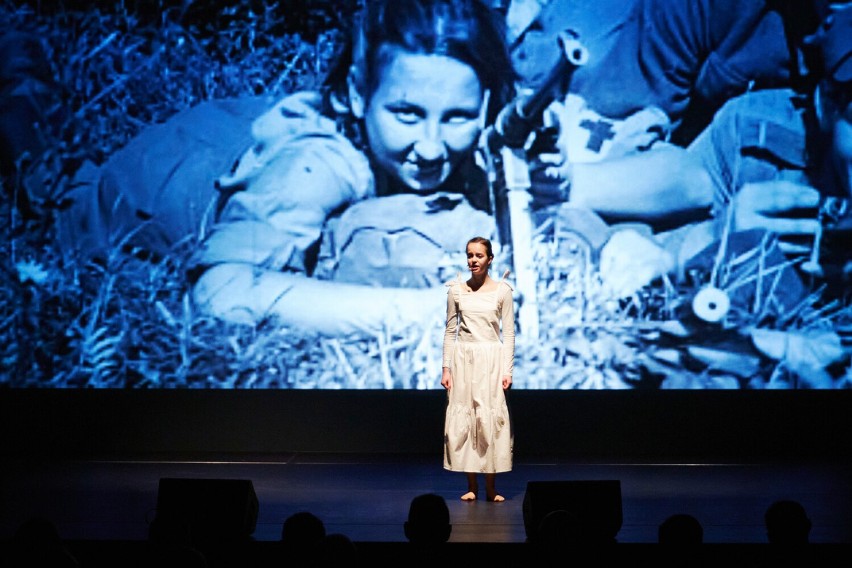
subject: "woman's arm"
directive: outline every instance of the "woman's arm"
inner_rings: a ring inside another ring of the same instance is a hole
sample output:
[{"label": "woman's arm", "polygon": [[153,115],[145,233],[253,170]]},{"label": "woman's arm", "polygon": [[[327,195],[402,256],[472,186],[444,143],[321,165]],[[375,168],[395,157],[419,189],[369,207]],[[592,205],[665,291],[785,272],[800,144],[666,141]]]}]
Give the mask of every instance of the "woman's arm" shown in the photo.
[{"label": "woman's arm", "polygon": [[515,323],[513,295],[513,290],[508,284],[502,283],[506,285],[501,286],[502,294],[500,306],[500,311],[503,345],[503,376],[502,381],[504,390],[508,388],[512,385],[512,379],[514,363],[515,341]]},{"label": "woman's arm", "polygon": [[337,336],[354,334],[369,335],[427,329],[439,323],[433,307],[444,292],[443,287],[423,288],[383,288],[314,279],[301,275],[259,269],[248,264],[236,263],[224,263],[211,268],[204,273],[193,288],[193,300],[200,310],[225,321],[253,325],[268,319],[303,332]]},{"label": "woman's arm", "polygon": [[457,284],[451,284],[447,286],[445,332],[444,333],[442,355],[442,374],[441,385],[448,389],[452,387],[452,357],[457,334],[458,320],[458,306],[456,300]]},{"label": "woman's arm", "polygon": [[707,218],[713,203],[713,187],[709,175],[698,158],[680,147],[664,146],[622,157],[595,162],[573,164],[569,199],[572,204],[588,208],[613,221],[633,220],[654,223],[685,217],[690,219]]}]

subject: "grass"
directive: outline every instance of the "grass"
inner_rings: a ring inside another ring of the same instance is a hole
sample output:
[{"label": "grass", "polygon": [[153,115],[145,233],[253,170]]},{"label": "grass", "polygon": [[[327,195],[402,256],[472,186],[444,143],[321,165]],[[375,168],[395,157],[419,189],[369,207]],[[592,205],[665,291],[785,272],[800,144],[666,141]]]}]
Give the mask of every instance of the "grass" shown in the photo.
[{"label": "grass", "polygon": [[[143,258],[117,250],[102,263],[64,256],[56,249],[53,220],[74,173],[87,161],[99,165],[141,131],[205,100],[263,94],[277,96],[317,85],[332,60],[345,25],[358,2],[167,2],[88,3],[4,2],[0,6],[0,27],[22,34],[12,49],[24,62],[35,60],[25,46],[34,41],[45,53],[44,63],[29,67],[33,80],[3,79],[20,87],[44,107],[35,145],[3,179],[3,245],[0,251],[0,353],[3,369],[0,385],[14,387],[101,388],[437,388],[440,377],[441,325],[372,337],[322,337],[289,329],[269,320],[254,326],[224,324],[195,311],[183,269],[192,243],[162,259]],[[546,226],[540,226],[533,243],[538,267],[542,335],[537,342],[518,343],[515,388],[599,389],[662,388],[849,388],[848,350],[829,367],[805,352],[834,346],[851,321],[847,304],[824,300],[817,290],[793,308],[778,305],[777,277],[762,268],[771,243],[762,242],[714,267],[712,276],[723,289],[749,286],[754,300],[722,325],[696,325],[688,313],[689,299],[712,275],[697,273],[687,283],[658,282],[625,301],[606,297],[589,249]],[[767,342],[798,340],[799,352],[772,357],[742,345],[751,343],[749,330],[756,328],[783,334],[761,336]],[[824,332],[814,344],[812,329]]]},{"label": "grass", "polygon": [[16,387],[341,388],[345,373],[324,361],[324,349],[317,338],[294,334],[279,328],[227,326],[194,313],[181,265],[189,251],[175,251],[173,257],[150,261],[115,252],[104,264],[63,258],[53,246],[52,219],[73,174],[86,160],[98,165],[148,125],[158,123],[204,100],[267,93],[274,96],[317,85],[335,52],[346,16],[356,5],[337,2],[288,2],[286,6],[246,1],[194,3],[105,3],[93,10],[90,3],[5,2],[0,10],[0,25],[44,49],[46,67],[32,90],[48,102],[40,135],[42,154],[26,156],[18,165],[19,175],[4,177],[2,267],[3,374],[0,383]]}]

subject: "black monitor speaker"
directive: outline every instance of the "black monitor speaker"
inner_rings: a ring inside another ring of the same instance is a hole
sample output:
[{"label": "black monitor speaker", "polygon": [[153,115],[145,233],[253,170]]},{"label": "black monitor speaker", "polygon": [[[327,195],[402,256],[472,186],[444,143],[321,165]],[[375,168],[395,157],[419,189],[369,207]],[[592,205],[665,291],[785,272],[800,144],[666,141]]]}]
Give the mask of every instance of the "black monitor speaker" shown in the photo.
[{"label": "black monitor speaker", "polygon": [[527,539],[532,541],[541,522],[548,513],[559,510],[568,511],[576,521],[582,535],[581,540],[589,544],[615,542],[623,521],[621,488],[619,480],[557,480],[553,481],[528,481],[523,503],[523,517]]},{"label": "black monitor speaker", "polygon": [[158,490],[156,519],[164,522],[183,523],[190,532],[193,539],[237,539],[249,537],[256,529],[259,503],[251,480],[241,479],[167,478],[160,478]]}]

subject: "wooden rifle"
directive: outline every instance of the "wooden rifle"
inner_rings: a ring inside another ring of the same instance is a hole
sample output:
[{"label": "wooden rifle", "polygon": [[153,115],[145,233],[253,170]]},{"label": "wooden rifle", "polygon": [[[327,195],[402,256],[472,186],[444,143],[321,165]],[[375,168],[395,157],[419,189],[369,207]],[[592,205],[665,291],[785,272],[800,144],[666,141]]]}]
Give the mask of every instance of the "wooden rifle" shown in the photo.
[{"label": "wooden rifle", "polygon": [[565,96],[575,70],[587,62],[588,52],[572,31],[563,31],[556,37],[560,56],[540,86],[531,92],[519,95],[503,108],[485,135],[490,160],[492,195],[501,245],[507,251],[516,274],[516,285],[521,298],[519,309],[519,334],[531,340],[537,339],[539,334],[539,317],[537,295],[538,277],[534,262],[532,245],[534,225],[530,203],[532,199],[529,191],[532,185],[527,156],[554,142],[558,132],[558,125],[548,125],[548,115],[545,111],[552,102]]}]

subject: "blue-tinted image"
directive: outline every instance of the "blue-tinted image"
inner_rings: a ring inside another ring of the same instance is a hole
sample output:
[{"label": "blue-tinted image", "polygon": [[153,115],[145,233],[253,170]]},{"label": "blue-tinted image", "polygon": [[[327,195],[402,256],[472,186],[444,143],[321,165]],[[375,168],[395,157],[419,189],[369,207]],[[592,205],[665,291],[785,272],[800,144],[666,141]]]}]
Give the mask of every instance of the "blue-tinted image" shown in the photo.
[{"label": "blue-tinted image", "polygon": [[852,386],[849,306],[852,148],[852,6],[826,2],[611,0],[408,0],[388,3],[365,0],[162,2],[4,2],[0,8],[0,138],[3,175],[2,386],[21,388],[439,389],[446,352],[448,283],[473,277],[466,246],[472,237],[484,237],[494,245],[490,275],[511,285],[515,311],[514,389],[838,389]]}]

